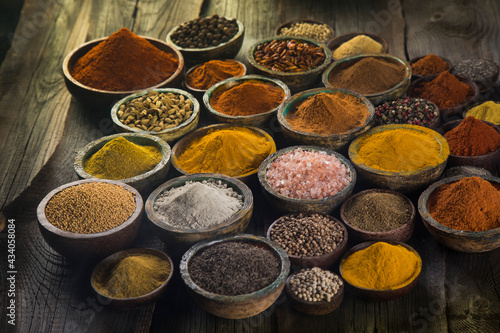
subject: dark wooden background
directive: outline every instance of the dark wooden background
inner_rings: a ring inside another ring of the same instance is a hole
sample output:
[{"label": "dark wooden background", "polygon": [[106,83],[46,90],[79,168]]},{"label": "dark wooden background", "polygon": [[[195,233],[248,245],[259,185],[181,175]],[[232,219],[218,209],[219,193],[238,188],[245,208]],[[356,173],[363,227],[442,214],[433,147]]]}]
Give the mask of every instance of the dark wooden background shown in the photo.
[{"label": "dark wooden background", "polygon": [[[329,315],[318,317],[305,316],[290,309],[283,294],[270,309],[254,317],[241,320],[228,320],[212,316],[197,306],[186,293],[177,273],[167,297],[155,304],[132,310],[116,310],[103,307],[90,291],[89,276],[94,262],[70,263],[49,248],[39,233],[35,212],[37,204],[49,191],[57,186],[77,179],[72,167],[75,151],[94,139],[113,133],[109,112],[85,108],[72,99],[63,82],[61,64],[66,54],[86,41],[107,36],[124,26],[139,34],[163,39],[172,27],[197,16],[215,13],[240,19],[245,25],[246,32],[244,44],[237,58],[243,60],[248,47],[256,41],[272,35],[279,24],[293,19],[312,18],[332,25],[337,35],[354,31],[367,31],[381,35],[389,41],[389,52],[406,59],[434,52],[453,61],[481,57],[500,62],[500,3],[494,0],[463,1],[437,0],[430,2],[411,0],[357,0],[349,1],[257,0],[253,1],[149,0],[80,0],[36,0],[14,1],[0,0],[0,206],[7,217],[16,220],[16,327],[8,325],[6,316],[7,286],[6,229],[0,232],[1,255],[0,260],[0,331],[37,332],[434,332],[500,332],[500,250],[482,254],[465,254],[446,249],[434,240],[417,220],[417,229],[409,243],[421,254],[424,264],[421,280],[415,289],[402,299],[386,302],[368,302],[347,294],[341,307]],[[248,232],[263,235],[265,229],[278,215],[263,201],[257,184],[252,184],[256,198],[254,214]],[[134,245],[164,249],[164,245],[149,232],[145,222]],[[498,100],[498,86],[480,97]],[[279,141],[280,135],[275,123],[270,123],[268,129]]]}]

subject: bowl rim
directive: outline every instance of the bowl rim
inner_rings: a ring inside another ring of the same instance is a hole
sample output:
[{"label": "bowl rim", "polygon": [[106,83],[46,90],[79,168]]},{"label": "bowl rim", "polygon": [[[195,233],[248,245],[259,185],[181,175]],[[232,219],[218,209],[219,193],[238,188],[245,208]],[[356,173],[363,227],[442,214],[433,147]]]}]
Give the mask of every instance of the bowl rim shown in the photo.
[{"label": "bowl rim", "polygon": [[338,277],[341,282],[338,290],[336,294],[334,294],[330,302],[325,300],[315,301],[310,301],[302,299],[295,295],[291,289],[290,284],[291,278],[301,272],[302,270],[291,273],[288,277],[286,281],[285,288],[287,295],[293,299],[293,301],[304,304],[310,306],[319,306],[330,305],[340,300],[338,299],[343,299],[345,291],[345,283],[341,276],[332,271],[328,269],[317,267],[322,270],[331,272]]},{"label": "bowl rim", "polygon": [[[445,138],[435,130],[420,125],[400,124],[389,124],[387,125],[382,125],[376,126],[357,137],[350,143],[348,150],[349,157],[353,164],[365,171],[384,176],[391,176],[395,175],[402,176],[409,176],[432,170],[433,169],[447,162],[449,155],[449,147]],[[431,136],[440,145],[440,152],[437,158],[438,158],[439,163],[431,165],[416,170],[400,171],[390,171],[373,168],[365,164],[358,155],[358,147],[361,142],[370,136],[379,132],[387,130],[396,130],[398,129],[406,129],[420,132]]]},{"label": "bowl rim", "polygon": [[143,138],[147,140],[151,140],[152,144],[157,146],[162,154],[162,158],[158,164],[152,169],[142,174],[133,177],[117,180],[121,182],[127,183],[145,179],[156,173],[168,165],[171,159],[172,150],[166,141],[159,137],[150,134],[142,133],[119,133],[99,138],[92,141],[78,151],[73,164],[75,172],[83,179],[98,179],[105,180],[102,178],[97,178],[86,172],[84,167],[84,163],[88,158],[99,150],[108,142],[116,138],[121,137],[127,138],[128,137]]},{"label": "bowl rim", "polygon": [[[157,48],[154,42],[168,47],[172,53],[176,56],[179,62],[176,71],[169,77],[165,80],[153,86],[133,90],[121,91],[103,90],[84,85],[72,77],[69,66],[70,60],[72,60],[76,53],[85,48],[90,48],[85,54],[86,54],[94,47],[109,37],[109,36],[101,38],[95,39],[84,43],[72,50],[63,60],[62,67],[64,77],[79,88],[97,93],[120,96],[132,94],[146,89],[151,90],[163,87],[177,78],[184,70],[184,59],[180,51],[175,47],[159,39],[145,36],[138,36],[145,39]],[[161,50],[166,53],[165,51]]]},{"label": "bowl rim", "polygon": [[210,87],[206,89],[201,89],[195,88],[189,85],[187,81],[188,76],[192,73],[191,72],[210,61],[214,60],[229,61],[235,62],[239,64],[243,69],[243,74],[233,77],[237,77],[247,75],[247,70],[248,72],[247,66],[242,62],[236,59],[211,59],[213,60],[208,60],[190,67],[186,72],[184,76],[183,81],[184,86],[186,89],[196,93],[205,93]]},{"label": "bowl rim", "polygon": [[[42,199],[37,208],[37,219],[40,225],[49,232],[56,235],[70,239],[82,239],[86,240],[109,236],[123,230],[131,225],[141,216],[143,209],[143,199],[139,192],[133,187],[125,183],[119,181],[103,179],[92,178],[90,179],[83,179],[64,184],[52,190]],[[49,222],[45,214],[46,205],[52,198],[56,194],[68,188],[86,183],[94,183],[96,182],[102,182],[120,186],[134,194],[135,200],[135,209],[132,215],[125,221],[121,224],[115,227],[105,231],[96,233],[77,233],[59,229]]]},{"label": "bowl rim", "polygon": [[[166,231],[170,232],[190,234],[209,233],[229,226],[238,223],[240,219],[253,205],[253,194],[249,187],[241,181],[235,178],[221,174],[211,173],[197,173],[195,174],[185,175],[170,179],[156,188],[149,196],[145,203],[145,211],[148,219],[157,226]],[[172,226],[164,222],[156,213],[154,209],[154,205],[159,195],[168,190],[179,187],[184,186],[186,182],[190,181],[197,182],[201,182],[206,180],[220,180],[232,188],[236,188],[240,191],[243,198],[242,207],[225,220],[218,224],[205,228],[183,228]]]},{"label": "bowl rim", "polygon": [[[432,129],[434,125],[436,129],[437,128],[441,125],[440,116],[441,118],[441,113],[436,104],[428,100],[418,97],[411,97],[407,96],[405,97],[401,97],[395,100],[388,100],[383,102],[375,107],[375,109],[380,106],[386,103],[398,100],[407,99],[408,97],[409,101],[413,101],[417,99],[424,101],[427,105],[431,106],[438,115],[433,119],[432,123],[426,126],[422,125],[418,125],[421,126],[428,127]],[[377,119],[375,119],[375,126],[388,125],[390,124],[382,124],[378,125],[377,123]]]},{"label": "bowl rim", "polygon": [[[179,267],[181,278],[187,287],[197,294],[205,297],[217,302],[229,302],[234,303],[244,301],[255,300],[267,295],[269,293],[279,289],[285,283],[290,271],[290,261],[285,251],[276,243],[264,237],[250,234],[238,234],[236,235],[220,237],[199,242],[195,244],[183,254]],[[224,242],[251,242],[266,246],[280,261],[281,266],[279,275],[272,283],[265,287],[252,293],[232,296],[212,293],[200,287],[191,279],[188,268],[188,264],[192,257],[202,250],[216,244]]]},{"label": "bowl rim", "polygon": [[353,31],[336,36],[327,42],[327,46],[332,52],[332,58],[336,61],[340,60],[345,58],[337,59],[333,57],[334,48],[335,46],[335,50],[342,44],[357,36],[362,35],[369,37],[382,45],[383,49],[383,54],[387,53],[389,48],[389,44],[385,38],[379,35],[364,31]]},{"label": "bowl rim", "polygon": [[[244,75],[242,76],[234,77],[226,79],[215,84],[208,89],[206,91],[203,96],[203,102],[209,114],[222,118],[234,120],[235,119],[250,119],[267,116],[277,112],[282,105],[286,102],[291,95],[290,89],[288,87],[284,82],[278,79],[261,75]],[[226,85],[234,83],[234,85],[225,90],[226,91],[236,86],[236,83],[241,84],[239,81],[255,81],[265,81],[279,87],[284,92],[284,97],[281,103],[276,107],[265,112],[251,115],[247,115],[233,116],[219,112],[212,107],[210,101],[214,92]]]},{"label": "bowl rim", "polygon": [[[416,62],[421,59],[427,56],[432,54],[435,55],[440,58],[445,62],[446,62],[448,66],[446,70],[444,71],[448,71],[451,73],[452,70],[454,66],[450,59],[445,57],[443,57],[434,53],[428,53],[428,54],[415,57],[411,58],[408,62],[410,65],[410,67]],[[418,74],[413,72],[413,68],[412,71],[412,75],[415,77],[419,78],[432,75],[438,74],[442,73],[441,72],[433,74],[427,75]]]},{"label": "bowl rim", "polygon": [[322,25],[326,26],[330,33],[331,33],[330,37],[323,42],[320,43],[328,44],[328,42],[334,38],[335,38],[335,31],[332,26],[322,21],[313,19],[305,18],[303,19],[296,19],[285,22],[281,24],[276,28],[274,32],[275,36],[282,36],[295,37],[291,35],[280,35],[280,31],[284,28],[287,27],[287,28],[294,24],[299,23],[308,23]]}]

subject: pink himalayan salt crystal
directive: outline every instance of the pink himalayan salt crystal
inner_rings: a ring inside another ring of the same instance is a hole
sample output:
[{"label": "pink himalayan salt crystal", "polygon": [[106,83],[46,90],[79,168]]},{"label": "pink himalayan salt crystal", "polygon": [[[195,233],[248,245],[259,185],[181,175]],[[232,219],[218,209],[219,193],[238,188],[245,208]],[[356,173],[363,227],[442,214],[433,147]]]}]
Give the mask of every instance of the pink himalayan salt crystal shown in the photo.
[{"label": "pink himalayan salt crystal", "polygon": [[298,148],[276,158],[269,166],[266,174],[267,180],[271,187],[281,194],[287,197],[302,199],[322,199],[326,197],[334,195],[343,189],[351,180],[348,169],[340,160],[333,156],[321,151],[311,151]]}]

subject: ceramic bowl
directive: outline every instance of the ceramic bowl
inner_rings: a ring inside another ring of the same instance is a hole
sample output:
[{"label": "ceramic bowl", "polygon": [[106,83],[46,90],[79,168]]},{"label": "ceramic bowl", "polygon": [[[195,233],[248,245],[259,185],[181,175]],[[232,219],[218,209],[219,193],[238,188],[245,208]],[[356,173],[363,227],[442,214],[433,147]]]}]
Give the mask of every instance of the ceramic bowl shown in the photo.
[{"label": "ceramic bowl", "polygon": [[[424,126],[432,129],[435,130],[439,129],[442,123],[441,120],[439,109],[435,104],[427,100],[422,100],[424,101],[419,103],[425,103],[427,107],[431,110],[435,111],[437,114],[436,118],[434,118],[431,122],[427,124],[421,123],[420,126]],[[379,116],[377,116],[378,108],[381,107],[385,106],[386,102],[388,104],[392,102],[393,101],[386,101],[385,103],[381,104],[375,108],[375,124],[376,126],[380,125],[384,125],[384,124],[380,122],[383,122]],[[414,102],[415,98],[406,97],[401,99],[407,99]]]},{"label": "ceramic bowl", "polygon": [[[296,38],[285,36],[278,36],[266,39],[257,42],[250,47],[247,53],[246,58],[251,70],[257,74],[263,75],[283,81],[289,88],[292,93],[298,92],[310,88],[320,80],[321,74],[331,62],[331,51],[324,44],[318,43],[308,39],[302,38]],[[254,54],[256,51],[258,46],[275,40],[281,41],[285,40],[286,41],[292,39],[304,43],[312,44],[322,48],[325,55],[325,59],[323,63],[312,69],[300,72],[288,72],[276,71],[266,68],[258,63],[255,59]]]},{"label": "ceramic bowl", "polygon": [[[389,125],[383,125],[375,127],[362,135],[354,139],[350,144],[348,153],[351,161],[359,174],[370,183],[378,187],[400,192],[411,192],[417,190],[438,179],[445,167],[449,156],[449,147],[445,138],[437,132],[425,127],[416,125],[394,124]],[[439,162],[438,164],[415,170],[398,172],[394,171],[386,171],[370,167],[365,164],[358,155],[359,148],[362,142],[370,138],[370,136],[382,131],[396,130],[394,129],[405,129],[428,135],[434,138],[440,147],[440,152],[437,158]]]},{"label": "ceramic bowl", "polygon": [[[280,80],[259,75],[248,75],[226,79],[210,87],[203,96],[203,102],[208,113],[219,123],[229,123],[234,125],[251,126],[261,127],[268,125],[272,117],[276,115],[277,111],[291,95],[289,88]],[[255,83],[268,84],[280,88],[284,94],[284,98],[280,105],[273,109],[258,114],[245,116],[232,116],[218,111],[214,109],[211,103],[212,96],[215,94],[221,93],[238,85],[244,83]]]},{"label": "ceramic bowl", "polygon": [[[449,72],[451,71],[453,67],[453,63],[447,58],[439,56],[443,61],[447,63],[448,67],[444,70]],[[418,57],[412,58],[409,63],[410,63],[410,67],[411,66],[416,62],[420,60],[426,56],[420,56]],[[413,72],[412,73],[413,79],[416,79],[414,80],[427,76],[425,75],[417,74]],[[435,73],[438,74],[440,73]]]},{"label": "ceramic bowl", "polygon": [[359,287],[351,284],[344,279],[342,266],[345,260],[354,253],[364,249],[378,242],[375,241],[369,241],[358,244],[346,252],[340,261],[339,270],[342,278],[349,290],[354,294],[368,300],[377,301],[384,301],[393,300],[404,296],[410,292],[416,285],[421,275],[422,261],[420,256],[417,251],[410,246],[404,243],[388,241],[387,243],[394,245],[400,245],[412,252],[420,259],[420,272],[410,283],[400,288],[394,289],[388,289],[382,290]]},{"label": "ceramic bowl", "polygon": [[[334,38],[327,43],[328,48],[333,52],[344,43],[360,35],[364,35],[369,37],[382,45],[383,49],[382,53],[388,53],[389,45],[386,39],[377,35],[371,33],[365,32],[352,32],[350,33],[343,34]],[[336,60],[341,60],[339,59],[333,59]]]},{"label": "ceramic bowl", "polygon": [[[499,77],[499,68],[498,64],[493,61],[489,59],[476,59],[479,60],[486,61],[490,63],[491,65],[495,67],[496,70],[489,76],[483,78],[485,79],[477,80],[473,80],[474,82],[478,87],[480,93],[483,93],[489,90],[497,81]],[[453,71],[452,69],[452,74],[457,75],[456,72],[456,68],[454,67]],[[460,65],[460,62],[455,65],[455,66]]]},{"label": "ceramic bowl", "polygon": [[[190,145],[192,141],[204,136],[211,130],[216,130],[234,127],[240,127],[235,125],[227,124],[216,124],[203,127],[198,129],[192,132],[185,136],[175,144],[172,150],[172,165],[180,174],[184,175],[188,175],[189,173],[181,168],[179,164],[179,158],[182,154]],[[270,152],[276,152],[276,146],[273,139],[268,133],[261,129],[254,127],[243,126],[243,127],[251,129],[258,134],[266,138],[271,142],[273,147]],[[258,169],[257,169],[248,173],[233,177],[244,182],[247,182],[254,178],[257,173]]]},{"label": "ceramic bowl", "polygon": [[[195,64],[204,62],[215,59],[230,59],[235,57],[240,50],[243,43],[245,31],[242,21],[236,20],[238,27],[238,32],[230,39],[228,41],[215,46],[203,48],[184,48],[177,45],[172,41],[171,36],[182,24],[179,25],[171,29],[166,36],[166,41],[167,43],[175,46],[182,54],[187,64]],[[225,17],[227,20],[231,20],[232,18]]]},{"label": "ceramic bowl", "polygon": [[136,98],[146,95],[149,91],[143,91],[126,97],[115,103],[111,110],[111,116],[115,129],[119,133],[143,133],[158,136],[168,143],[172,143],[186,134],[196,129],[199,120],[200,112],[200,106],[198,101],[194,96],[187,92],[179,89],[171,88],[167,88],[163,89],[153,89],[159,93],[170,93],[183,95],[187,99],[191,100],[193,104],[193,111],[191,116],[187,120],[175,127],[158,131],[150,131],[140,130],[128,126],[124,124],[119,120],[118,113],[120,106]]},{"label": "ceramic bowl", "polygon": [[298,19],[296,20],[292,20],[282,24],[277,27],[275,31],[275,35],[278,36],[286,36],[293,37],[295,36],[281,34],[282,29],[286,28],[290,28],[293,25],[299,23],[304,23],[315,24],[325,26],[328,30],[330,35],[327,38],[323,40],[315,39],[310,37],[302,36],[296,36],[299,37],[303,37],[308,38],[320,43],[326,43],[334,37],[335,33],[333,28],[329,25],[323,22],[315,20],[309,19]]},{"label": "ceramic bowl", "polygon": [[[348,145],[354,138],[370,129],[374,124],[374,118],[375,114],[374,107],[368,99],[357,93],[352,91],[340,88],[333,88],[326,87],[322,88],[317,88],[308,90],[295,94],[286,100],[279,108],[277,116],[278,121],[285,137],[291,141],[298,144],[318,146],[334,150],[340,150]],[[297,105],[301,103],[308,98],[316,94],[323,93],[334,93],[338,92],[357,97],[367,108],[369,114],[363,126],[356,127],[346,132],[327,135],[303,131],[292,127],[287,121],[287,115],[293,111]]]},{"label": "ceramic bowl", "polygon": [[[118,308],[129,308],[138,307],[156,301],[164,295],[167,289],[167,286],[173,276],[174,266],[172,259],[165,253],[157,250],[146,248],[135,248],[117,252],[99,262],[92,271],[91,280],[91,286],[100,299],[102,304]],[[108,271],[121,260],[129,256],[139,254],[145,254],[155,256],[169,263],[170,267],[170,274],[164,283],[154,290],[147,294],[135,297],[121,298],[112,297],[104,294],[96,287],[96,282],[103,279],[102,275],[106,276]]]},{"label": "ceramic bowl", "polygon": [[330,82],[330,77],[342,70],[353,65],[357,62],[367,57],[382,58],[392,63],[404,66],[405,70],[405,75],[401,82],[387,90],[370,94],[361,94],[364,96],[374,105],[378,105],[387,100],[395,100],[405,94],[410,84],[411,78],[411,68],[407,62],[395,56],[388,54],[363,54],[341,59],[332,63],[322,74],[322,82],[327,87],[334,87]]},{"label": "ceramic bowl", "polygon": [[[141,196],[137,190],[129,185],[117,181],[94,179],[85,179],[65,184],[58,187],[47,194],[42,200],[37,208],[37,215],[39,228],[43,237],[50,247],[63,256],[72,261],[78,262],[86,259],[90,259],[108,256],[113,253],[124,249],[130,246],[135,238],[139,228],[143,212],[143,201]],[[76,233],[63,230],[57,228],[48,221],[45,212],[46,205],[54,195],[69,187],[92,182],[104,182],[119,185],[133,193],[135,197],[136,207],[134,212],[130,218],[120,225],[107,231],[90,234]]]},{"label": "ceramic bowl", "polygon": [[143,174],[130,178],[119,180],[122,182],[134,187],[142,194],[147,194],[165,179],[168,173],[170,167],[171,149],[169,145],[161,138],[147,134],[137,133],[123,133],[106,136],[91,142],[77,152],[74,163],[74,169],[78,176],[83,179],[95,178],[85,171],[84,165],[90,157],[104,146],[108,142],[118,137],[123,137],[133,143],[138,145],[153,146],[159,149],[162,155],[161,161],[151,170]]},{"label": "ceramic bowl", "polygon": [[[301,256],[297,255],[287,254],[290,261],[293,266],[303,268],[319,267],[324,269],[328,269],[336,262],[337,262],[345,251],[347,245],[348,237],[348,232],[346,228],[342,222],[331,216],[325,215],[327,217],[334,223],[336,223],[342,228],[343,232],[343,238],[341,242],[337,246],[334,250],[325,254],[316,256]],[[266,235],[268,239],[274,241],[271,236],[271,232],[274,226],[285,218],[291,215],[297,215],[295,214],[288,214],[281,217],[277,220],[272,223],[268,229]]]},{"label": "ceramic bowl", "polygon": [[[219,174],[193,174],[186,176],[181,176],[170,180],[164,183],[154,190],[147,199],[145,205],[146,216],[153,226],[156,231],[156,235],[169,247],[182,247],[186,250],[190,246],[197,242],[216,237],[240,233],[243,233],[249,224],[253,210],[253,197],[252,192],[246,184],[234,178]],[[169,225],[165,223],[159,214],[155,212],[154,207],[157,198],[164,192],[184,185],[187,181],[201,182],[206,180],[211,180],[220,181],[225,184],[239,194],[243,196],[243,205],[241,209],[221,224],[206,228],[200,229],[182,228]]]},{"label": "ceramic bowl", "polygon": [[[356,182],[356,171],[347,158],[336,152],[325,148],[310,146],[292,146],[280,150],[274,153],[264,160],[260,166],[258,172],[258,177],[264,196],[271,206],[280,211],[288,213],[302,212],[306,212],[328,214],[339,205],[351,194]],[[334,156],[344,164],[349,172],[351,180],[344,188],[336,194],[322,199],[298,199],[285,196],[276,191],[267,181],[267,170],[272,162],[280,156],[298,148],[310,151],[321,151]]]},{"label": "ceramic bowl", "polygon": [[83,56],[106,38],[103,38],[87,42],[70,52],[65,58],[62,65],[64,80],[68,91],[81,103],[89,106],[106,108],[127,95],[134,94],[146,89],[150,90],[153,89],[178,86],[181,82],[184,71],[184,59],[181,53],[174,47],[161,40],[142,36],[158,49],[164,52],[169,53],[179,60],[178,67],[174,74],[164,81],[156,85],[135,90],[127,91],[112,91],[96,89],[85,85],[76,80],[72,77],[71,72],[77,60]]},{"label": "ceramic bowl", "polygon": [[[180,271],[182,279],[187,288],[188,292],[198,305],[208,312],[216,316],[231,319],[238,319],[247,318],[260,313],[270,307],[280,295],[283,289],[290,270],[290,263],[284,250],[275,243],[265,238],[257,236],[245,234],[238,235],[200,242],[191,247],[184,255],[180,263]],[[262,289],[252,293],[234,296],[230,296],[212,293],[205,290],[196,285],[190,276],[189,269],[190,260],[197,254],[215,244],[223,243],[226,242],[242,242],[265,248],[271,251],[281,261],[281,271],[278,277],[273,283]]]},{"label": "ceramic bowl", "polygon": [[[410,199],[401,193],[389,190],[379,189],[370,189],[359,192],[345,200],[340,207],[340,215],[342,220],[346,226],[349,234],[362,241],[386,241],[405,242],[410,239],[414,231],[416,210]],[[408,206],[410,211],[410,217],[402,224],[398,227],[394,229],[386,231],[367,231],[353,225],[346,213],[350,203],[356,198],[357,198],[370,193],[386,193],[400,197],[404,199]]]},{"label": "ceramic bowl", "polygon": [[[418,200],[418,210],[424,225],[431,235],[440,243],[447,247],[457,251],[469,253],[480,253],[494,250],[500,247],[500,228],[496,228],[491,230],[477,232],[473,231],[462,231],[446,227],[435,220],[430,214],[428,210],[428,202],[433,193],[439,186],[456,182],[466,176],[455,176],[440,180],[432,184],[421,194]],[[477,176],[494,184],[500,189],[500,178],[489,176]]]}]

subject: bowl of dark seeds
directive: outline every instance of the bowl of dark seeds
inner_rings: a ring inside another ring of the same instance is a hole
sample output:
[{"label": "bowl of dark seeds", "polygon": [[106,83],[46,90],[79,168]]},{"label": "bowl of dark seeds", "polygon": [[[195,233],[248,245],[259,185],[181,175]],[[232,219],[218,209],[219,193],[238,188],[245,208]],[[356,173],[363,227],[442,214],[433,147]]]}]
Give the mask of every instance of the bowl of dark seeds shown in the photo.
[{"label": "bowl of dark seeds", "polygon": [[479,89],[480,93],[487,91],[491,86],[497,82],[499,75],[499,66],[494,61],[485,59],[467,59],[458,63],[453,67],[452,74],[459,76],[468,78],[476,83]]}]

